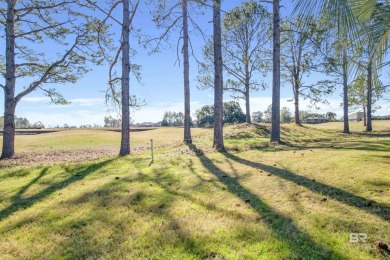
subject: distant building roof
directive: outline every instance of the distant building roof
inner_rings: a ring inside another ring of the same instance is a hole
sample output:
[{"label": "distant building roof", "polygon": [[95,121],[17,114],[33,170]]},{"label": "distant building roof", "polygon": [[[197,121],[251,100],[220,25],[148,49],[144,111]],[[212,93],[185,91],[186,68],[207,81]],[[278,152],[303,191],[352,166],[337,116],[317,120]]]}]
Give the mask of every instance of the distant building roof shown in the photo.
[{"label": "distant building roof", "polygon": [[364,113],[362,112],[354,112],[356,113],[352,113],[348,115],[348,119],[351,120],[359,120],[363,119],[364,115]]}]

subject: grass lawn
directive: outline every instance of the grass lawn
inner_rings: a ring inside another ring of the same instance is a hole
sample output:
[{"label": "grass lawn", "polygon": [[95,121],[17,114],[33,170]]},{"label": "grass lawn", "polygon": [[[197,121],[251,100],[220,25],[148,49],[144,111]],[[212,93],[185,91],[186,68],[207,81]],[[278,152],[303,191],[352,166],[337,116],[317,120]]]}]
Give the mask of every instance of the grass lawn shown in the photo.
[{"label": "grass lawn", "polygon": [[[340,134],[341,123],[336,123],[299,127],[283,124],[281,136],[286,145],[276,145],[268,143],[269,125],[238,125],[225,127],[227,153],[217,153],[210,149],[212,142],[212,129],[193,129],[194,145],[186,146],[181,142],[183,128],[168,128],[132,133],[133,146],[148,146],[150,138],[156,142],[155,161],[151,164],[150,151],[141,149],[129,156],[121,158],[108,154],[103,157],[76,162],[44,161],[16,166],[12,160],[0,162],[0,259],[279,259],[390,259],[390,252],[374,247],[377,240],[390,244],[390,121],[374,121],[374,129],[381,130],[370,134],[364,133],[360,122],[351,124],[353,135]],[[99,130],[71,130],[30,136],[17,136],[17,152],[27,155],[32,152],[49,156],[57,152],[119,149],[119,133]],[[366,233],[366,243],[349,243],[350,233]]]}]

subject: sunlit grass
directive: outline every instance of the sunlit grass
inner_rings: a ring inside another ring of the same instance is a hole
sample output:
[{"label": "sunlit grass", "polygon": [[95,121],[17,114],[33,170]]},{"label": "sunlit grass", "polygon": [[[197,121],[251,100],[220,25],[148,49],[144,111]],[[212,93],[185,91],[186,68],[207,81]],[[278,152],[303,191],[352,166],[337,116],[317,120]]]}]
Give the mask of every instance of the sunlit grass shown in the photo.
[{"label": "sunlit grass", "polygon": [[[386,259],[389,255],[374,248],[375,239],[390,243],[390,179],[389,170],[390,129],[385,125],[381,136],[361,134],[345,135],[333,128],[323,129],[319,125],[302,128],[291,125],[283,125],[282,138],[287,145],[268,144],[269,125],[242,125],[225,127],[227,153],[216,153],[211,150],[212,130],[194,130],[194,145],[186,146],[180,142],[182,129],[162,129],[133,134],[134,142],[143,143],[152,138],[161,145],[168,145],[155,150],[155,161],[151,164],[149,152],[140,152],[124,158],[109,157],[94,161],[55,165],[49,164],[7,168],[0,171],[0,258],[58,259],[247,259]],[[58,147],[48,134],[26,137],[20,148],[28,150],[34,142],[43,147],[53,141],[53,149],[62,149],[62,145],[77,143],[76,149],[83,147],[83,139],[92,141],[91,147],[104,146],[118,138],[115,132],[85,130],[87,135],[79,137],[82,131],[70,131],[57,135]],[[349,243],[350,232],[368,234],[367,243]]]},{"label": "sunlit grass", "polygon": [[[343,130],[343,123],[341,122],[331,122],[327,123],[310,125],[312,127],[320,129],[327,129],[341,131]],[[373,128],[374,132],[389,131],[390,127],[390,121],[388,120],[382,120],[384,121],[378,120],[374,120],[373,122],[372,120]],[[349,123],[350,131],[353,132],[361,132],[365,131],[365,126],[364,126],[362,121],[358,122],[351,122]]]},{"label": "sunlit grass", "polygon": [[[89,149],[118,148],[120,143],[120,134],[119,129],[100,129],[72,129],[55,132],[33,135],[16,135],[16,153],[23,153],[32,151],[37,152],[44,152],[66,150],[82,150]],[[154,139],[155,145],[167,145],[182,140],[183,133],[183,128],[162,128],[143,131],[131,132],[131,145],[135,147],[146,146],[150,146],[150,139]],[[208,131],[207,129],[192,129],[193,135],[197,136],[198,135]]]}]

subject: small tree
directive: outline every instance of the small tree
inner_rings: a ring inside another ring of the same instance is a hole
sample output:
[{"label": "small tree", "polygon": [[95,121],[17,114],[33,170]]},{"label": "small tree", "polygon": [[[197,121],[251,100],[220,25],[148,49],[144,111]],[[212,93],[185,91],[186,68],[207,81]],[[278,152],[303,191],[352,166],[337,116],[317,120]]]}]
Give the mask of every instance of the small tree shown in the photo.
[{"label": "small tree", "polygon": [[269,123],[271,123],[272,117],[272,105],[269,105],[266,110],[265,110],[263,114],[264,116],[264,122]]},{"label": "small tree", "polygon": [[200,109],[196,111],[196,113],[197,123],[199,127],[209,127],[214,125],[214,107],[212,106],[207,105],[205,106],[204,106]]},{"label": "small tree", "polygon": [[[224,102],[223,105],[223,123],[230,124],[236,124],[245,122],[246,117],[241,108],[238,102],[232,101],[228,101],[230,102]],[[197,121],[199,127],[207,127],[214,126],[214,106],[213,106],[208,105],[204,106],[200,109],[196,111],[196,115]]]},{"label": "small tree", "polygon": [[264,116],[263,112],[259,111],[254,112],[252,114],[252,118],[253,122],[254,122],[258,123],[263,122],[263,116]]},{"label": "small tree", "polygon": [[281,121],[284,123],[290,123],[292,119],[292,113],[290,111],[287,107],[283,107],[281,110]]},{"label": "small tree", "polygon": [[336,121],[336,117],[337,117],[336,113],[332,112],[327,112],[326,115],[326,119],[330,121]]},{"label": "small tree", "polygon": [[32,125],[33,128],[38,129],[44,129],[45,127],[45,125],[40,121],[37,122]]},{"label": "small tree", "polygon": [[[161,125],[164,126],[184,126],[184,114],[181,112],[174,112],[168,111],[164,113],[164,116]],[[192,125],[192,122],[191,123]]]},{"label": "small tree", "polygon": [[224,123],[232,124],[243,123],[244,123],[246,119],[246,115],[243,112],[238,102],[232,101],[228,101],[230,102],[224,102]]}]

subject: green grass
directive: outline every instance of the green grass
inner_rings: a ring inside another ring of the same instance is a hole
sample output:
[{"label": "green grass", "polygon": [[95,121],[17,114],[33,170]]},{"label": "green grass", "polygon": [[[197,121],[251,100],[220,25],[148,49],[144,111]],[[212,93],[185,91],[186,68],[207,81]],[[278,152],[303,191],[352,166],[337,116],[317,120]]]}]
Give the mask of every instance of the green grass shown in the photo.
[{"label": "green grass", "polygon": [[[42,153],[54,151],[83,150],[110,148],[117,149],[120,143],[120,132],[116,131],[111,131],[115,129],[70,129],[61,131],[34,135],[16,135],[16,153],[24,153],[33,151],[35,152]],[[181,128],[162,128],[143,131],[131,132],[131,143],[133,147],[150,146],[150,139],[153,138],[156,146],[172,144],[172,142],[177,142],[181,140],[183,135]],[[199,129],[194,129],[193,131],[195,136],[203,133],[209,130]]]},{"label": "green grass", "polygon": [[[109,156],[93,161],[53,164],[47,163],[5,168],[0,171],[0,259],[7,259],[254,259],[387,259],[390,255],[373,247],[376,239],[390,244],[390,177],[389,172],[390,122],[374,122],[374,126],[382,130],[369,135],[356,128],[351,136],[339,133],[339,124],[331,124],[300,127],[283,125],[282,138],[286,145],[268,144],[269,125],[250,125],[228,126],[225,130],[227,153],[217,153],[211,150],[212,130],[194,129],[194,145],[186,146],[181,143],[182,128],[165,128],[132,134],[134,144],[143,145],[153,138],[159,146],[155,153],[155,161],[151,165],[149,151],[141,151],[124,158]],[[117,146],[119,133],[94,130],[74,130],[34,136],[17,136],[18,150],[40,149],[41,153],[51,153],[53,149],[93,149]],[[350,232],[365,233],[369,236],[366,243],[349,243]]]}]

